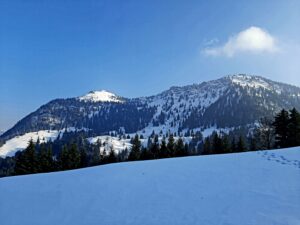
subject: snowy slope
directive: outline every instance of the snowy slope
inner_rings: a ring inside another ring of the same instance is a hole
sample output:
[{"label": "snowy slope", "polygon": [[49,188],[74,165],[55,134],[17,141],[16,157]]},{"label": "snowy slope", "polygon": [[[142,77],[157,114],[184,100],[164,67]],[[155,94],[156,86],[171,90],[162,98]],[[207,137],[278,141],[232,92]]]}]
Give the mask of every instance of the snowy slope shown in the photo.
[{"label": "snowy slope", "polygon": [[78,129],[73,127],[69,127],[69,128],[58,130],[42,130],[35,132],[31,132],[18,136],[15,137],[6,141],[4,145],[0,147],[0,157],[4,158],[10,156],[14,156],[17,151],[21,151],[25,149],[28,145],[28,144],[31,139],[35,142],[39,139],[40,143],[42,143],[50,141],[54,141],[60,134],[60,138],[64,133],[65,131],[72,132],[70,131],[89,130],[85,128]]},{"label": "snowy slope", "polygon": [[96,144],[98,140],[99,141],[101,142],[102,146],[100,150],[101,154],[105,150],[108,155],[112,148],[115,152],[115,153],[119,153],[125,150],[126,149],[130,150],[132,146],[130,142],[130,139],[120,139],[117,137],[113,137],[106,135],[102,136],[92,137],[88,138],[89,143],[94,144]]},{"label": "snowy slope", "polygon": [[114,164],[103,166],[64,172],[3,178],[0,181],[0,211],[1,225],[51,225],[56,224],[65,225],[69,224],[76,225],[86,224],[91,225],[136,225],[195,225],[199,224],[214,225],[300,225],[300,147],[282,150],[254,152],[235,154],[203,156]]},{"label": "snowy slope", "polygon": [[41,143],[46,142],[50,140],[52,141],[56,139],[59,134],[59,131],[55,130],[40,130],[42,131],[34,132],[30,132],[20,136],[17,136],[7,141],[4,145],[0,147],[0,157],[14,156],[17,151],[23,150],[27,147],[29,142],[32,139],[35,143],[39,137]]}]

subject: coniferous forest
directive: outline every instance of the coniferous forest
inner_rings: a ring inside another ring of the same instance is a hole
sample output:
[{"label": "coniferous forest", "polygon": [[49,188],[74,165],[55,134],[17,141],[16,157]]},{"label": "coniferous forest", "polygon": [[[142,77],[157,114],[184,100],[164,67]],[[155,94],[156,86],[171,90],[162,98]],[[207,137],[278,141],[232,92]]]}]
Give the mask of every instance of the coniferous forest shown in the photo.
[{"label": "coniferous forest", "polygon": [[[29,174],[68,170],[111,163],[120,162],[157,159],[198,155],[220,154],[281,148],[300,146],[300,113],[294,108],[290,110],[283,109],[271,119],[267,118],[262,118],[259,122],[258,126],[247,135],[243,135],[236,132],[223,133],[213,132],[210,136],[203,138],[202,133],[191,130],[184,134],[168,134],[159,141],[159,134],[152,133],[148,140],[147,146],[143,146],[140,140],[142,137],[136,134],[131,140],[132,148],[126,149],[118,154],[111,147],[110,151],[99,151],[103,143],[90,144],[87,140],[86,133],[82,131],[65,133],[62,137],[51,142],[41,143],[39,139],[36,142],[30,141],[26,149],[21,152],[17,152],[14,157],[0,158],[0,177],[7,176]],[[192,139],[188,143],[184,143],[184,137],[192,136]]]}]

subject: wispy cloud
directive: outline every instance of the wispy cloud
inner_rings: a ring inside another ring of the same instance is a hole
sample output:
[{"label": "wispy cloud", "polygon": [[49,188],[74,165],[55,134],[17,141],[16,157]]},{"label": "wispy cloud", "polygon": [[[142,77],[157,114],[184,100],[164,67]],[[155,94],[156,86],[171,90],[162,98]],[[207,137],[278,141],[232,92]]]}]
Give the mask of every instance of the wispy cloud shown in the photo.
[{"label": "wispy cloud", "polygon": [[221,56],[232,57],[239,53],[245,52],[252,53],[272,53],[276,52],[280,49],[278,48],[276,38],[263,29],[258,27],[252,26],[247,29],[242,31],[235,35],[229,38],[225,44],[220,46],[212,47],[205,48],[202,52],[207,55],[216,56]]}]

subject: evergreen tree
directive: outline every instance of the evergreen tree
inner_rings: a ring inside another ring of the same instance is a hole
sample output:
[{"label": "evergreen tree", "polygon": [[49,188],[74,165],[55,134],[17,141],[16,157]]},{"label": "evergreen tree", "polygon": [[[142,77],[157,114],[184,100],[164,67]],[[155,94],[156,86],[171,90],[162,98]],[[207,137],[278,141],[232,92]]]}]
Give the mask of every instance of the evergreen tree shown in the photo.
[{"label": "evergreen tree", "polygon": [[232,138],[230,149],[231,147],[231,152],[237,152],[237,148],[236,141],[235,137]]},{"label": "evergreen tree", "polygon": [[69,157],[68,150],[66,145],[65,144],[62,148],[62,149],[59,156],[59,169],[61,170],[65,170],[70,169],[69,166]]},{"label": "evergreen tree", "polygon": [[87,167],[88,163],[87,155],[86,152],[85,148],[82,147],[80,150],[80,168],[82,168]]},{"label": "evergreen tree", "polygon": [[132,147],[129,155],[128,160],[131,161],[139,160],[140,159],[141,151],[141,143],[139,139],[139,135],[138,137],[137,133],[131,143],[132,145]]},{"label": "evergreen tree", "polygon": [[66,147],[68,146],[63,146],[62,150],[60,154],[59,159],[60,169],[63,170],[68,170],[78,168],[80,167],[80,154],[75,143],[74,143],[70,145],[72,146]]},{"label": "evergreen tree", "polygon": [[223,153],[227,153],[231,152],[230,144],[229,142],[228,135],[224,135],[222,139],[222,141]]},{"label": "evergreen tree", "polygon": [[289,143],[288,142],[288,128],[289,118],[289,114],[286,110],[282,109],[275,117],[275,121],[274,121],[273,125],[275,129],[275,141],[276,147],[285,148],[283,147],[288,147]]},{"label": "evergreen tree", "polygon": [[143,147],[141,150],[140,159],[141,160],[147,160],[151,159],[151,157],[148,149]]},{"label": "evergreen tree", "polygon": [[160,146],[159,154],[159,158],[164,158],[168,157],[168,150],[167,145],[165,139],[166,138],[163,138]]},{"label": "evergreen tree", "polygon": [[253,137],[252,136],[249,140],[249,150],[252,151],[256,151],[258,148],[256,139]]},{"label": "evergreen tree", "polygon": [[212,154],[216,154],[223,153],[223,150],[222,141],[217,132],[214,132],[212,136],[213,140],[212,138],[212,145],[211,152]]},{"label": "evergreen tree", "polygon": [[194,152],[192,149],[189,153],[189,146],[186,142],[184,145],[184,156],[193,155],[194,153]]},{"label": "evergreen tree", "polygon": [[167,157],[172,157],[174,156],[175,146],[175,142],[173,134],[170,134],[168,139],[167,148]]},{"label": "evergreen tree", "polygon": [[240,152],[246,151],[247,148],[246,147],[245,142],[242,136],[239,136],[238,142],[237,145],[237,150]]},{"label": "evergreen tree", "polygon": [[27,147],[16,159],[15,169],[15,173],[18,175],[26,174],[30,174],[38,172],[37,157],[36,159],[35,145],[33,142],[33,140],[31,138]]},{"label": "evergreen tree", "polygon": [[155,159],[159,158],[159,148],[158,135],[154,135],[154,139],[153,142],[150,147],[149,152],[151,156],[150,157],[151,159]]},{"label": "evergreen tree", "polygon": [[37,155],[38,167],[39,172],[50,172],[55,170],[54,162],[53,157],[52,149],[50,145],[48,148],[43,144],[40,149],[40,150]]},{"label": "evergreen tree", "polygon": [[291,110],[290,111],[290,116],[288,124],[288,132],[287,130],[288,136],[288,140],[289,147],[299,146],[300,144],[300,115],[298,111],[294,108]]},{"label": "evergreen tree", "polygon": [[204,140],[203,150],[203,154],[211,154],[211,144],[209,136],[208,138],[207,136]]},{"label": "evergreen tree", "polygon": [[184,143],[182,139],[183,138],[179,138],[176,142],[175,147],[175,156],[186,156],[187,154],[188,153],[184,151],[186,150],[185,147]]},{"label": "evergreen tree", "polygon": [[71,144],[71,145],[69,149],[69,157],[70,169],[72,169],[79,168],[80,166],[80,151],[79,153],[78,148],[76,144],[75,143]]},{"label": "evergreen tree", "polygon": [[107,163],[113,163],[117,162],[117,158],[115,152],[113,148],[111,148],[109,155],[107,157]]},{"label": "evergreen tree", "polygon": [[274,130],[272,124],[274,123],[268,118],[265,117],[260,120],[260,123],[258,131],[258,132],[260,139],[260,144],[261,149],[272,149],[274,143],[275,135]]}]

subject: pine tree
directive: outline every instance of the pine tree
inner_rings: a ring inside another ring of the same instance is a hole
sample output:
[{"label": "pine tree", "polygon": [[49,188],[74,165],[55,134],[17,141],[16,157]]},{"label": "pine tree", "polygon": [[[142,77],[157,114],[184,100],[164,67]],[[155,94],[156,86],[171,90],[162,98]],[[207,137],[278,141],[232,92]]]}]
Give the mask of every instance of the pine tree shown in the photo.
[{"label": "pine tree", "polygon": [[72,144],[71,145],[69,149],[69,160],[68,158],[70,165],[70,169],[72,169],[79,168],[80,166],[80,153],[79,153],[77,145],[74,143]]},{"label": "pine tree", "polygon": [[256,151],[258,148],[256,139],[253,137],[252,136],[249,140],[249,150],[252,151]]},{"label": "pine tree", "polygon": [[289,143],[288,142],[288,128],[289,118],[289,114],[286,110],[282,109],[275,117],[275,121],[274,121],[273,125],[275,129],[275,141],[276,147],[285,148],[283,147],[288,147]]},{"label": "pine tree", "polygon": [[159,148],[158,135],[154,135],[154,139],[153,142],[150,147],[149,152],[151,154],[150,158],[152,159],[156,159],[159,158]]},{"label": "pine tree", "polygon": [[138,160],[140,159],[141,151],[141,143],[139,139],[139,135],[138,137],[137,133],[132,141],[132,146],[128,159],[129,161],[133,161]]},{"label": "pine tree", "polygon": [[59,156],[59,169],[61,170],[65,170],[70,169],[69,164],[69,157],[68,150],[66,145],[65,144],[62,148],[62,149]]},{"label": "pine tree", "polygon": [[167,157],[173,157],[174,155],[174,150],[175,152],[174,146],[175,148],[175,142],[173,134],[170,134],[168,139],[167,148],[168,152],[167,150]]},{"label": "pine tree", "polygon": [[288,132],[287,130],[288,136],[288,140],[289,147],[299,146],[300,144],[300,115],[298,111],[294,108],[291,110],[290,111],[290,116],[288,124]]},{"label": "pine tree", "polygon": [[37,157],[36,159],[35,145],[33,142],[33,140],[31,138],[27,147],[16,159],[15,169],[15,173],[18,175],[26,174],[30,174],[38,172]]},{"label": "pine tree", "polygon": [[228,136],[229,135],[225,135],[222,137],[222,141],[223,153],[229,153],[231,150],[229,141]]},{"label": "pine tree", "polygon": [[211,154],[211,144],[209,136],[208,138],[207,136],[204,140],[203,150],[203,154]]},{"label": "pine tree", "polygon": [[237,152],[237,148],[236,141],[235,137],[232,138],[230,149],[231,147],[231,152]]},{"label": "pine tree", "polygon": [[107,163],[113,163],[117,162],[117,158],[115,152],[113,148],[111,148],[110,152],[107,158]]},{"label": "pine tree", "polygon": [[54,162],[53,157],[52,149],[50,145],[47,149],[44,143],[41,147],[41,148],[37,155],[38,167],[39,172],[50,172],[55,170]]},{"label": "pine tree", "polygon": [[260,147],[263,149],[272,149],[274,143],[275,135],[274,130],[272,124],[274,123],[268,118],[265,117],[260,120],[260,123],[258,131],[257,129],[260,139]]},{"label": "pine tree", "polygon": [[85,148],[82,147],[80,150],[80,168],[82,168],[87,167],[88,163],[87,156]]},{"label": "pine tree", "polygon": [[176,141],[175,148],[175,156],[186,156],[187,154],[185,151],[185,146],[183,141],[182,138],[180,138]]},{"label": "pine tree", "polygon": [[160,146],[159,153],[159,158],[164,158],[168,157],[168,150],[167,145],[165,139],[166,138],[163,138]]},{"label": "pine tree", "polygon": [[60,154],[59,159],[60,169],[63,170],[68,170],[78,168],[80,167],[80,154],[75,143],[74,143],[70,145],[72,146],[66,147],[68,146],[63,146],[62,150]]},{"label": "pine tree", "polygon": [[212,154],[216,154],[223,153],[223,150],[222,141],[217,132],[214,132],[212,136],[213,137],[212,141],[212,145],[211,152]]},{"label": "pine tree", "polygon": [[245,142],[242,136],[239,136],[238,142],[237,145],[237,150],[240,152],[246,151],[247,148],[246,147]]}]

